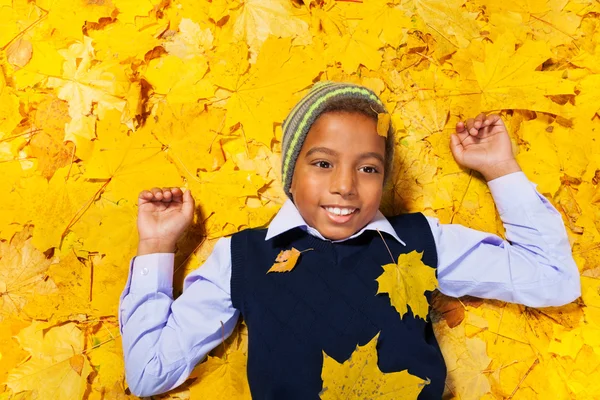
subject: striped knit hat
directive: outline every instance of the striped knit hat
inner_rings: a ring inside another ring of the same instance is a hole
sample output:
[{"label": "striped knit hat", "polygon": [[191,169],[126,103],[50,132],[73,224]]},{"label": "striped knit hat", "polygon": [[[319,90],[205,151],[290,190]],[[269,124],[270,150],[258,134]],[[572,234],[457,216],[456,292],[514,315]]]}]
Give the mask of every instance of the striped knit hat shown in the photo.
[{"label": "striped knit hat", "polygon": [[[387,112],[383,103],[374,92],[367,88],[356,84],[324,81],[314,84],[309,93],[300,100],[291,111],[283,123],[282,156],[282,179],[285,193],[291,198],[290,189],[295,166],[297,159],[307,135],[312,125],[323,112],[334,102],[338,102],[347,99],[360,99],[365,100],[376,114]],[[389,130],[394,129],[390,126]]]}]

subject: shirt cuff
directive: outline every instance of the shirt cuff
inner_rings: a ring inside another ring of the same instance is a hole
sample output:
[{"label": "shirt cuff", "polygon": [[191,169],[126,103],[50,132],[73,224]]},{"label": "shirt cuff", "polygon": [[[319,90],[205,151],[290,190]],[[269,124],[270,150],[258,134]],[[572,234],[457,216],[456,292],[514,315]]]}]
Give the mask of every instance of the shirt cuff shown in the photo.
[{"label": "shirt cuff", "polygon": [[493,197],[497,208],[500,215],[513,208],[518,208],[528,204],[543,205],[543,200],[539,197],[541,196],[537,191],[534,184],[528,180],[524,173],[521,171],[505,175],[501,177],[492,180],[488,182],[488,186]]},{"label": "shirt cuff", "polygon": [[171,293],[173,283],[174,253],[154,253],[135,257],[133,261],[133,266],[131,272],[131,280],[130,293],[145,294],[151,292],[160,292]]}]

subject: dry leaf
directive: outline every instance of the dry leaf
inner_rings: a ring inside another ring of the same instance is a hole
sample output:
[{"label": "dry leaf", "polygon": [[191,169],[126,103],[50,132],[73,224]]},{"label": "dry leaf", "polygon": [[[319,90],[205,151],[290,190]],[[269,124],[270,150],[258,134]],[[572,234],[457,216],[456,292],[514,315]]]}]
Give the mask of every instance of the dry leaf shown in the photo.
[{"label": "dry leaf", "polygon": [[289,272],[295,267],[298,260],[302,252],[294,248],[288,250],[282,250],[277,256],[275,262],[267,272],[267,273],[276,272]]},{"label": "dry leaf", "polygon": [[17,336],[22,346],[31,353],[31,358],[18,367],[12,370],[7,380],[7,386],[15,393],[30,389],[35,397],[40,398],[63,400],[81,399],[87,387],[87,378],[92,369],[86,357],[82,354],[84,336],[74,323],[69,323],[55,327],[49,327],[45,323],[35,322],[30,326],[22,330]]},{"label": "dry leaf", "polygon": [[391,117],[392,116],[388,113],[380,113],[378,114],[377,125],[377,133],[381,136],[387,138],[390,125]]}]

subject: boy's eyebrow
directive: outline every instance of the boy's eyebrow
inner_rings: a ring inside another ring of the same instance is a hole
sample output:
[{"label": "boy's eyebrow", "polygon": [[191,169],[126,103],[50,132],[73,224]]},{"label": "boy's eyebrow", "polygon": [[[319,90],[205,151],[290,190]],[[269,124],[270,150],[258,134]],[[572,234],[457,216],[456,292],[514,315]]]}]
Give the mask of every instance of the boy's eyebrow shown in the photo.
[{"label": "boy's eyebrow", "polygon": [[305,157],[308,157],[313,154],[319,152],[327,154],[331,156],[336,156],[339,154],[336,151],[326,147],[313,147],[306,153]]},{"label": "boy's eyebrow", "polygon": [[374,152],[369,152],[365,153],[362,153],[359,157],[359,159],[374,158],[378,160],[383,164],[385,164],[385,162],[384,158],[380,153]]},{"label": "boy's eyebrow", "polygon": [[[325,147],[313,147],[306,153],[305,157],[308,157],[315,153],[319,152],[324,153],[331,156],[338,156],[339,153],[332,149]],[[384,157],[380,153],[374,152],[367,152],[359,155],[359,160],[370,158],[374,158],[378,160],[383,164],[385,163]]]}]

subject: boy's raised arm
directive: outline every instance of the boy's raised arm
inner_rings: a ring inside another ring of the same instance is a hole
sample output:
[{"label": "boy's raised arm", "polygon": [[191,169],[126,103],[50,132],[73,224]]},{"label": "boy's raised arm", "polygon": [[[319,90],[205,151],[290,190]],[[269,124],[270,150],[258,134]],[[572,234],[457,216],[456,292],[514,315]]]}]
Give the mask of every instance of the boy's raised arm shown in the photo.
[{"label": "boy's raised arm", "polygon": [[231,261],[229,237],[220,239],[204,265],[187,276],[184,283],[184,292],[177,300],[173,301],[172,288],[174,253],[177,240],[191,222],[194,209],[193,199],[189,193],[184,194],[178,189],[157,189],[140,193],[138,216],[138,228],[140,235],[138,254],[131,262],[128,281],[121,296],[119,314],[127,381],[132,392],[140,397],[162,393],[178,386],[185,381],[197,363],[223,340],[222,323],[227,337],[231,334],[236,324],[239,313],[231,305],[230,288]]},{"label": "boy's raised arm", "polygon": [[513,154],[509,136],[500,117],[481,114],[476,118],[457,125],[457,134],[452,136],[451,147],[455,159],[463,166],[477,170],[486,178],[506,231],[506,241],[496,235],[470,229],[459,225],[441,225],[436,218],[428,218],[438,249],[438,278],[441,292],[453,296],[471,295],[486,298],[491,298],[538,307],[563,305],[579,297],[581,290],[578,270],[571,253],[571,249],[561,215],[521,172]]}]

